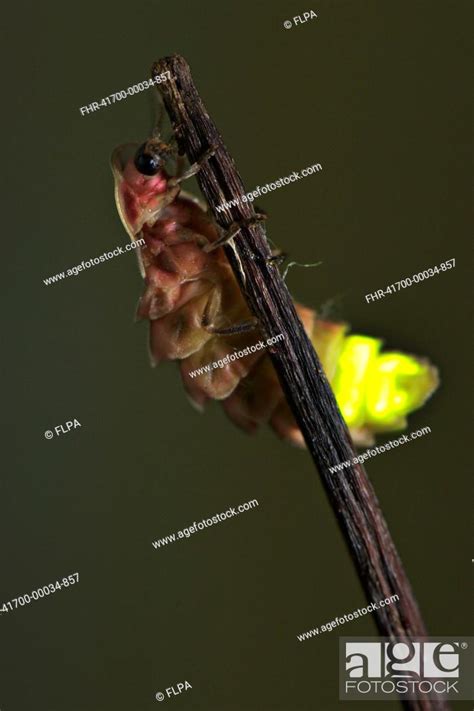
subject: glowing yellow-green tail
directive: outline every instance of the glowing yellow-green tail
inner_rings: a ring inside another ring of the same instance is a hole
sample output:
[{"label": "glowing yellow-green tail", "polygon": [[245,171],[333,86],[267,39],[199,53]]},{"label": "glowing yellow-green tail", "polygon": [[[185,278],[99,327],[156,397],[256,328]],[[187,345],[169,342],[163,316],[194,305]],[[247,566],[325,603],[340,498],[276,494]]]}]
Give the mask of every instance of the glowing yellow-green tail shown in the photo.
[{"label": "glowing yellow-green tail", "polygon": [[438,370],[425,359],[398,352],[381,352],[382,340],[357,334],[346,335],[348,328],[346,324],[336,324],[317,320],[311,336],[344,418],[358,444],[371,444],[375,433],[405,429],[407,415],[422,406],[439,384]]}]

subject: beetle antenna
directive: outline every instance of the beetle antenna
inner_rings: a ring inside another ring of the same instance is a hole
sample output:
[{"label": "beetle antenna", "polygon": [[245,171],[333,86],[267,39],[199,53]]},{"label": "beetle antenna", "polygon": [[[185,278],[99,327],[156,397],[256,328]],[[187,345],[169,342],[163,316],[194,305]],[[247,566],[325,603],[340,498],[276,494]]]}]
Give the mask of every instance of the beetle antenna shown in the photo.
[{"label": "beetle antenna", "polygon": [[152,101],[151,99],[152,107],[152,123],[151,138],[160,139],[163,131],[164,118],[165,116],[164,105],[157,87],[152,92]]},{"label": "beetle antenna", "polygon": [[284,282],[285,280],[288,272],[291,267],[295,266],[307,268],[310,267],[314,267],[318,266],[322,264],[322,262],[320,261],[316,263],[300,263],[292,261],[293,262],[289,262],[282,276]]}]

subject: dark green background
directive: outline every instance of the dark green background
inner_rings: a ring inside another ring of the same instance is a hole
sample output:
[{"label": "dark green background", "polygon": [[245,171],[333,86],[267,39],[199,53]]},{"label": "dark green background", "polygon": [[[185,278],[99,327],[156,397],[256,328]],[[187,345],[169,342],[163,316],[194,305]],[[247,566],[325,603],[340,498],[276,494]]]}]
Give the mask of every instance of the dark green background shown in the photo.
[{"label": "dark green background", "polygon": [[[432,434],[370,461],[367,466],[432,635],[469,634],[471,555],[469,537],[471,468],[468,215],[469,153],[469,2],[320,0],[310,7],[303,2],[85,2],[24,3],[4,10],[3,142],[6,179],[2,260],[4,293],[3,343],[6,387],[0,521],[2,538],[0,601],[10,599],[78,570],[80,584],[0,617],[0,711],[133,711],[195,709],[201,711],[327,711],[348,705],[337,701],[338,631],[299,644],[295,635],[360,607],[365,599],[309,456],[279,442],[268,430],[251,439],[232,427],[217,405],[201,417],[189,406],[173,363],[151,370],[146,354],[146,324],[133,324],[133,311],[143,285],[131,253],[46,288],[43,279],[127,241],[114,206],[108,157],[117,143],[145,138],[152,122],[149,91],[82,118],[79,107],[147,78],[152,61],[176,51],[186,56],[201,94],[236,161],[248,190],[320,161],[324,171],[268,195],[258,202],[269,214],[268,235],[300,262],[324,261],[317,269],[293,270],[287,281],[296,298],[315,307],[335,298],[332,315],[349,320],[355,331],[385,338],[387,346],[429,356],[441,369],[442,387],[429,404],[410,419],[410,430],[430,425]],[[158,551],[150,541],[255,497],[260,508]],[[456,269],[368,306],[364,294],[454,257]],[[194,689],[159,705],[154,693],[187,678]],[[83,427],[47,442],[43,432],[76,416]],[[343,635],[374,635],[371,615],[340,628]],[[313,8],[319,19],[285,30],[282,21]]]}]

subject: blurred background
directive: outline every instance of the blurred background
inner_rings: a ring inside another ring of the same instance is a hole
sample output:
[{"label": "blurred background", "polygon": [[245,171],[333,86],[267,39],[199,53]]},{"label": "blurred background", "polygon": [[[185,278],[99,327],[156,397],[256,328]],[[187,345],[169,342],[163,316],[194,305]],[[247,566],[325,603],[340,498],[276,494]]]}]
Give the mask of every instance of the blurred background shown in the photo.
[{"label": "blurred background", "polygon": [[[78,571],[80,583],[0,617],[1,711],[153,711],[156,692],[186,680],[193,688],[165,702],[174,708],[213,711],[330,711],[349,704],[338,701],[338,636],[376,635],[371,615],[302,643],[295,636],[364,605],[364,596],[317,475],[307,454],[280,443],[269,430],[249,438],[231,425],[217,404],[200,416],[188,404],[174,363],[150,369],[146,348],[147,325],[132,322],[142,283],[132,252],[47,287],[42,280],[128,241],[115,210],[109,156],[117,143],[145,140],[152,124],[152,97],[147,91],[83,117],[78,108],[147,79],[152,61],[176,51],[188,59],[199,91],[233,155],[248,190],[320,161],[323,171],[260,198],[258,204],[268,212],[267,234],[297,262],[323,262],[317,269],[291,269],[287,282],[296,299],[316,308],[332,300],[329,316],[350,322],[354,331],[383,338],[387,347],[427,356],[441,369],[442,386],[429,403],[410,418],[409,431],[429,425],[431,434],[367,462],[368,470],[432,635],[472,634],[470,540],[471,480],[470,376],[469,209],[470,138],[468,2],[320,0],[310,8],[296,0],[183,3],[145,1],[68,4],[53,2],[8,6],[4,24],[3,133],[7,162],[3,261],[4,465],[1,486],[1,603]],[[151,541],[256,497],[260,507],[157,551]],[[455,269],[369,305],[364,295],[454,257]],[[76,417],[82,426],[48,441],[43,433]],[[285,30],[283,22],[312,9],[319,17]]]}]

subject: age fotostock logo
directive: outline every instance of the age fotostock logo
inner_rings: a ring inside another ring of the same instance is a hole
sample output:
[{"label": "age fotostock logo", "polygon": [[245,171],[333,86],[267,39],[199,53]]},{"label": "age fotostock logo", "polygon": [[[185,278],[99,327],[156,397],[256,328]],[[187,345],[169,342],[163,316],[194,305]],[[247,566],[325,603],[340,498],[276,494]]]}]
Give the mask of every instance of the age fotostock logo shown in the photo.
[{"label": "age fotostock logo", "polygon": [[473,659],[473,639],[468,637],[410,638],[401,638],[393,640],[386,638],[346,638],[340,638],[340,700],[376,699],[381,700],[429,698],[435,700],[447,699],[456,700],[469,700],[474,698],[474,692],[471,672]]}]

